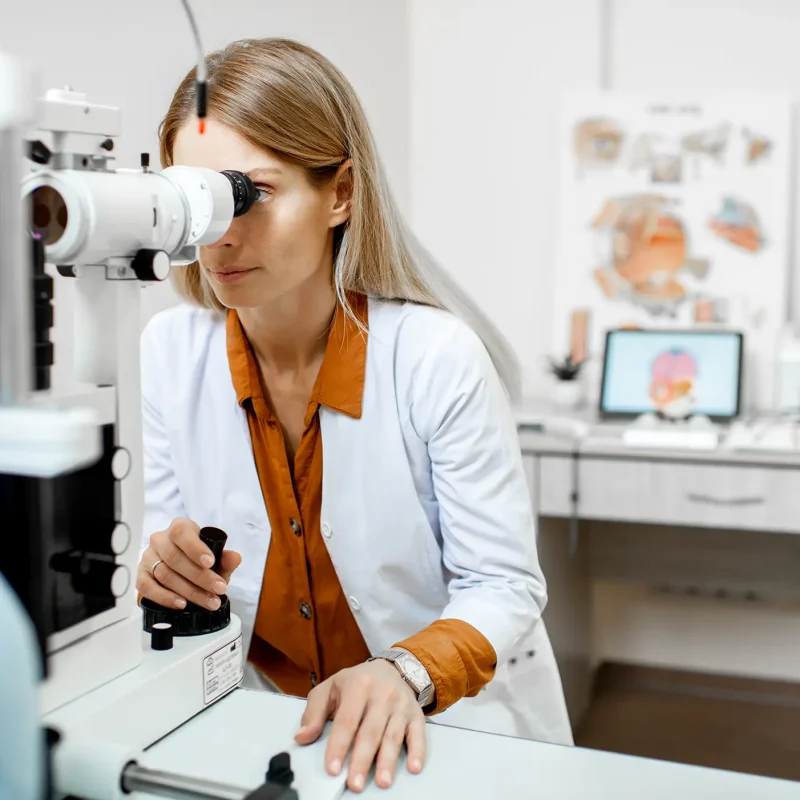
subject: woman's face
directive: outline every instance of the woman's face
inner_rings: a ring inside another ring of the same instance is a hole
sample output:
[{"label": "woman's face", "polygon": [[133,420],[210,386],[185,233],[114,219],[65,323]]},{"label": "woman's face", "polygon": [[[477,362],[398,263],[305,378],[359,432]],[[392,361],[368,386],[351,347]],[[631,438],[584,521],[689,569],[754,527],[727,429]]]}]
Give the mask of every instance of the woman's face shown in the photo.
[{"label": "woman's face", "polygon": [[233,169],[247,174],[262,192],[261,199],[244,215],[234,220],[225,235],[214,244],[200,248],[200,266],[219,300],[227,308],[245,308],[265,305],[311,282],[331,280],[333,229],[349,217],[349,199],[343,195],[342,169],[330,186],[318,190],[311,185],[304,169],[280,160],[268,152],[253,145],[231,128],[208,118],[205,133],[201,135],[194,119],[177,133],[173,150],[173,163],[177,165],[203,167],[218,171]]}]

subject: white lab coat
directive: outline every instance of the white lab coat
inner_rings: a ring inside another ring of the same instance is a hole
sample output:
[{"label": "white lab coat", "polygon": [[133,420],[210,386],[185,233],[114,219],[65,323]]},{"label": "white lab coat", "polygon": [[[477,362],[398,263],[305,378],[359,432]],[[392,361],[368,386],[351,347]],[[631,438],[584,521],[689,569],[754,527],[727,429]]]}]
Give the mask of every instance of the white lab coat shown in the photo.
[{"label": "white lab coat", "polygon": [[[452,314],[414,304],[370,300],[368,347],[362,417],[358,420],[323,407],[319,410],[323,444],[322,534],[344,591],[370,652],[378,653],[444,617],[470,622],[492,644],[497,656],[496,675],[486,689],[431,719],[436,722],[503,734],[569,744],[573,743],[558,670],[541,615],[547,596],[536,553],[535,524],[512,412],[491,360],[476,334]],[[233,610],[242,619],[245,649],[249,647],[270,538],[270,525],[253,457],[246,415],[237,402],[228,365],[224,317],[183,305],[154,316],[143,334],[142,360],[146,507],[143,542],[178,516],[228,532],[228,546],[242,553],[242,563],[228,587]]]}]

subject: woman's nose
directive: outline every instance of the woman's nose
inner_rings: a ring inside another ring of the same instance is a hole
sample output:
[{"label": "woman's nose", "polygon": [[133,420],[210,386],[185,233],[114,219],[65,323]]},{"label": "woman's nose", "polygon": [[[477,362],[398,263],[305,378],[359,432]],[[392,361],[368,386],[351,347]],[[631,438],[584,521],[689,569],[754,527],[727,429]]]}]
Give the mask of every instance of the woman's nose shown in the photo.
[{"label": "woman's nose", "polygon": [[238,245],[240,241],[239,228],[239,220],[234,219],[222,237],[215,242],[206,246],[210,250],[218,249],[224,247],[230,247]]}]

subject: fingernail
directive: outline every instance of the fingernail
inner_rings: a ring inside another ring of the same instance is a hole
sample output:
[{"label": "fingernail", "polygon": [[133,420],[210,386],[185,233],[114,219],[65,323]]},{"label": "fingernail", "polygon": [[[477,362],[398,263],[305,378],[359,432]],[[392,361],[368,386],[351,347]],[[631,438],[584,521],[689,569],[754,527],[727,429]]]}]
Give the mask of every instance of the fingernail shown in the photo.
[{"label": "fingernail", "polygon": [[341,762],[338,760],[334,760],[329,764],[330,771],[333,775],[337,775],[341,772],[342,766]]},{"label": "fingernail", "polygon": [[179,609],[184,609],[186,606],[186,602],[183,598],[179,598],[175,600],[175,607]]},{"label": "fingernail", "polygon": [[210,610],[215,610],[219,608],[221,604],[221,600],[217,597],[209,599],[206,604]]},{"label": "fingernail", "polygon": [[355,776],[353,780],[353,786],[356,791],[361,791],[364,787],[365,780],[363,775],[360,774]]},{"label": "fingernail", "polygon": [[410,767],[413,772],[418,772],[421,770],[422,766],[420,761],[418,760],[412,760],[410,763]]},{"label": "fingernail", "polygon": [[219,594],[224,594],[228,586],[222,581],[217,581],[214,585],[214,590]]},{"label": "fingernail", "polygon": [[392,778],[392,774],[388,771],[382,771],[380,778],[382,783],[387,787],[391,786]]},{"label": "fingernail", "polygon": [[201,565],[207,568],[211,568],[214,564],[214,557],[208,554],[204,554],[199,558]]}]

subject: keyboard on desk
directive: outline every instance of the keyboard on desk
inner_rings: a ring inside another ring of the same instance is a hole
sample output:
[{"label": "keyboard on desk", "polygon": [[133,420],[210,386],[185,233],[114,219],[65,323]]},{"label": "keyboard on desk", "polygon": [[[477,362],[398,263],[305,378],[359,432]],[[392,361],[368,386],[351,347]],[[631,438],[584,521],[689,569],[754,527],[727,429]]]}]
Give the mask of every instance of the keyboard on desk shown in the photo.
[{"label": "keyboard on desk", "polygon": [[793,422],[777,421],[761,421],[754,423],[737,422],[732,425],[725,439],[724,448],[731,450],[782,451],[790,452],[800,449],[800,424]]}]

